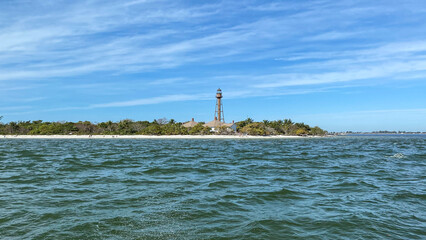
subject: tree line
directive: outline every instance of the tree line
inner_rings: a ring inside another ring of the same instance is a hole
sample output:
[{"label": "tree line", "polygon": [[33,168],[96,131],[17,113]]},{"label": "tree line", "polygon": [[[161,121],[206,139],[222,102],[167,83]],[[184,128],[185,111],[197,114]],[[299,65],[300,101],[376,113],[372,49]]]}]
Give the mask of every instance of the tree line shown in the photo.
[{"label": "tree line", "polygon": [[250,118],[236,123],[237,128],[236,132],[226,127],[220,127],[214,132],[208,127],[203,126],[205,122],[201,122],[191,128],[185,128],[181,122],[177,122],[173,119],[169,120],[163,118],[157,119],[151,122],[147,121],[134,121],[129,119],[125,119],[117,122],[107,121],[108,122],[93,123],[89,121],[69,122],[45,122],[41,120],[35,121],[23,121],[4,123],[0,123],[0,135],[208,135],[212,134],[229,135],[239,134],[268,136],[266,135],[324,135],[328,132],[316,126],[312,127],[303,123],[296,123],[289,119],[271,121],[265,120],[261,122],[256,122]]}]

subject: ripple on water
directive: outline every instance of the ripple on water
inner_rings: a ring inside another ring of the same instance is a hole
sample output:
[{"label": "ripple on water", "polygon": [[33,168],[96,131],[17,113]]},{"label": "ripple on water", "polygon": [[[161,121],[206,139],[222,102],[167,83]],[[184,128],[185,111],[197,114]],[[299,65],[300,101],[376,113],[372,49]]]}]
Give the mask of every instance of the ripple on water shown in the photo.
[{"label": "ripple on water", "polygon": [[396,158],[400,159],[405,158],[405,155],[401,153],[397,153],[393,155],[392,158]]},{"label": "ripple on water", "polygon": [[79,140],[28,140],[0,139],[0,235],[6,239],[313,239],[319,238],[330,239],[423,239],[425,235],[425,175],[426,137],[337,137],[320,139],[232,140],[101,139]]}]

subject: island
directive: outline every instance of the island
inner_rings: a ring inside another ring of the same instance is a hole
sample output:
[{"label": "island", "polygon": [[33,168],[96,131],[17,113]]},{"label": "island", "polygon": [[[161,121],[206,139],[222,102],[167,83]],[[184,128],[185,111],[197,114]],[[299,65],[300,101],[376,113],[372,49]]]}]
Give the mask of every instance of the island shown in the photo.
[{"label": "island", "polygon": [[161,118],[150,121],[137,121],[126,119],[116,122],[111,121],[96,123],[88,121],[69,122],[65,121],[61,122],[45,122],[41,120],[33,121],[23,121],[3,123],[0,122],[0,135],[7,136],[35,136],[39,135],[44,136],[52,135],[69,136],[81,136],[85,135],[94,137],[97,136],[190,136],[238,136],[242,137],[247,136],[315,136],[325,136],[328,132],[317,126],[313,127],[303,123],[297,123],[289,119],[271,121],[267,120],[256,122],[252,118],[230,124],[223,124],[218,121],[216,125],[213,123],[195,122],[193,119],[188,122],[178,122],[172,119]]}]

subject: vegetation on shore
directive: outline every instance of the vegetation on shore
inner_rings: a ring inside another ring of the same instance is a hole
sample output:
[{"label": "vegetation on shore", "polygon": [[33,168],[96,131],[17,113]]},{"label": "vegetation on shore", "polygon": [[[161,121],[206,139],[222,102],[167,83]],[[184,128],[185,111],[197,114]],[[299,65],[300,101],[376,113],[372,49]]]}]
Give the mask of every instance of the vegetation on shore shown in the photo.
[{"label": "vegetation on shore", "polygon": [[288,119],[273,121],[264,120],[263,122],[256,122],[250,118],[236,123],[237,127],[236,132],[226,127],[220,127],[215,133],[208,127],[203,126],[204,123],[200,123],[191,128],[185,128],[181,123],[174,120],[168,120],[163,118],[152,121],[135,121],[127,119],[116,122],[109,121],[98,123],[93,123],[88,121],[70,122],[44,122],[40,120],[36,121],[24,121],[4,123],[0,123],[0,135],[208,135],[212,134],[229,135],[237,134],[258,135],[264,136],[269,135],[325,135],[327,132],[318,127],[311,127],[303,123],[296,123]]}]

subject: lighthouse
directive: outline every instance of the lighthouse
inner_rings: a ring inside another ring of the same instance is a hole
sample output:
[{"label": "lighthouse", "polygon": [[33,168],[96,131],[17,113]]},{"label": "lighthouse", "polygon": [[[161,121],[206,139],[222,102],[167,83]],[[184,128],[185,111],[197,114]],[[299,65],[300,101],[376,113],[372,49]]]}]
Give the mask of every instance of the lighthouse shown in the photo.
[{"label": "lighthouse", "polygon": [[[217,98],[216,105],[214,118],[215,119],[211,121],[204,124],[202,125],[205,127],[209,127],[211,132],[218,132],[222,134],[227,133],[235,132],[237,128],[237,125],[236,125],[233,120],[232,123],[225,123],[223,110],[222,97],[222,90],[219,88],[216,93],[216,100]],[[193,117],[192,120],[187,122],[182,125],[183,126],[187,128],[192,128],[198,125],[198,122],[195,122]]]},{"label": "lighthouse", "polygon": [[222,100],[221,102],[222,96],[222,91],[220,88],[217,90],[216,97],[217,99],[215,111],[215,120],[219,120],[217,121],[221,122],[225,123],[223,109]]},{"label": "lighthouse", "polygon": [[222,90],[219,88],[216,93],[216,100],[217,98],[216,105],[214,119],[214,120],[207,123],[203,125],[203,126],[211,128],[211,131],[214,132],[222,131],[224,129],[220,130],[220,129],[224,127],[227,129],[229,128],[229,130],[224,130],[228,132],[231,131],[236,131],[236,125],[233,120],[232,123],[225,123],[224,116],[222,100]]}]

